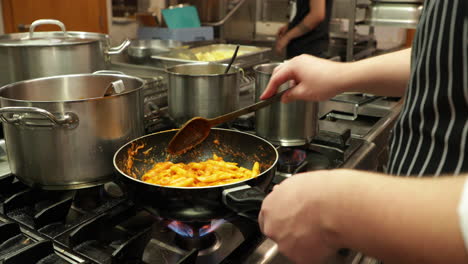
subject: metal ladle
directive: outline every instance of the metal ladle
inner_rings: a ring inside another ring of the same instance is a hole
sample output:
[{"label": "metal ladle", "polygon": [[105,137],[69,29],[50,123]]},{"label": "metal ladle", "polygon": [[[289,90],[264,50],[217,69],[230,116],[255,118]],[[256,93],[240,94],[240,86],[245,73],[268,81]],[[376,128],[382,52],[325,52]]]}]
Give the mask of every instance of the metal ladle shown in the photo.
[{"label": "metal ladle", "polygon": [[125,86],[123,81],[122,80],[118,80],[110,83],[106,88],[102,97],[108,96],[121,93],[122,92],[125,90]]},{"label": "metal ladle", "polygon": [[255,111],[279,101],[281,97],[290,88],[278,93],[274,96],[246,107],[224,115],[211,119],[207,119],[200,117],[195,117],[185,123],[169,142],[167,149],[168,153],[178,155],[186,152],[204,141],[208,136],[212,127],[234,119],[242,115]]},{"label": "metal ladle", "polygon": [[233,55],[224,73],[227,74],[229,71],[231,67],[237,56],[239,48],[240,48],[240,44],[239,46],[238,44]]}]

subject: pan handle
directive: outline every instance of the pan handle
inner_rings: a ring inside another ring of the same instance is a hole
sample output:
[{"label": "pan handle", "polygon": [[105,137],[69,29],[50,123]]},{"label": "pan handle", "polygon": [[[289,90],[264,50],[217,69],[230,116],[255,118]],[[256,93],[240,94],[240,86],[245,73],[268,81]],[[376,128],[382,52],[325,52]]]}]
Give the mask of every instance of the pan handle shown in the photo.
[{"label": "pan handle", "polygon": [[223,202],[227,207],[236,212],[240,215],[248,218],[254,221],[258,221],[258,215],[260,211],[262,203],[266,196],[266,194],[260,189],[256,187],[252,187],[248,185],[242,185],[223,190],[222,197]]},{"label": "pan handle", "polygon": [[[257,187],[252,187],[248,185],[242,185],[224,190],[222,194],[222,200],[225,205],[232,210],[236,212],[240,215],[246,217],[251,220],[258,222],[258,216],[261,209],[262,203],[266,196],[266,195],[262,190]],[[337,251],[337,254],[343,257],[348,256],[351,252],[351,250],[347,248],[342,248]]]}]

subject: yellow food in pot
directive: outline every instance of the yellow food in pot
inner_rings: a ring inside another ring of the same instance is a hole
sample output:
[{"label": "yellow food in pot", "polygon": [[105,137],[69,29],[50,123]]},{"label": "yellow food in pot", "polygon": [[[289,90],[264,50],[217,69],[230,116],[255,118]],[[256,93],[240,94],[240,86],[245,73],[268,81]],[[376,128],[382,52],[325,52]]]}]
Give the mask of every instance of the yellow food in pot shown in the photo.
[{"label": "yellow food in pot", "polygon": [[[198,60],[203,61],[215,61],[224,60],[232,57],[234,53],[234,51],[230,51],[226,50],[224,51],[218,50],[220,51],[203,52],[199,52],[195,53],[195,57],[196,56]],[[238,52],[238,56],[243,54],[243,52],[239,51]]]}]

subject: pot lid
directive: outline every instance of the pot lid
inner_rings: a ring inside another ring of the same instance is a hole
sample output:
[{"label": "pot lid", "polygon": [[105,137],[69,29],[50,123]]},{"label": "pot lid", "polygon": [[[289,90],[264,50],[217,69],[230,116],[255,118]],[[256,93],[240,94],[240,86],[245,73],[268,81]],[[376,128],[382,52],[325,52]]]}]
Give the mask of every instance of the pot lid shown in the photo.
[{"label": "pot lid", "polygon": [[92,43],[99,40],[95,39],[87,38],[67,37],[63,37],[52,34],[48,34],[48,37],[39,37],[29,38],[29,36],[21,38],[15,38],[14,34],[10,34],[3,38],[0,37],[0,45],[3,46],[60,46],[71,45]]},{"label": "pot lid", "polygon": [[[67,31],[64,24],[58,20],[50,19],[41,19],[33,22],[30,26],[29,33],[14,33],[0,36],[0,46],[62,46],[69,45],[84,44],[106,39],[107,35],[95,33],[81,32],[71,32]],[[60,27],[61,31],[35,32],[35,28],[41,25],[55,25]]]}]

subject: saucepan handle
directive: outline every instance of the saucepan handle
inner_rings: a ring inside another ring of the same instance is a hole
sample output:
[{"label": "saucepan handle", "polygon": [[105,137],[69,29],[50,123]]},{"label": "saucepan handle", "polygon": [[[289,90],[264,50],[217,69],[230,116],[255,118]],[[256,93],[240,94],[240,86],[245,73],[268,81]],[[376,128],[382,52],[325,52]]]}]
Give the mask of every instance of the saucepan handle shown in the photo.
[{"label": "saucepan handle", "polygon": [[4,107],[0,109],[0,120],[6,123],[20,126],[31,127],[62,127],[70,129],[76,128],[79,124],[79,120],[78,116],[74,113],[70,112],[66,112],[62,114],[58,114],[56,115],[44,109],[35,107]]},{"label": "saucepan handle", "polygon": [[[227,207],[236,212],[240,215],[248,218],[254,221],[258,221],[258,215],[260,211],[262,203],[266,196],[266,194],[260,189],[256,187],[252,187],[248,185],[241,185],[236,187],[225,189],[222,196],[223,202]],[[351,251],[346,248],[342,248],[337,251],[337,254],[344,257],[349,255]]]},{"label": "saucepan handle", "polygon": [[105,51],[106,54],[111,55],[119,54],[127,48],[131,43],[132,42],[128,39],[125,39],[120,45],[116,47],[112,47]]},{"label": "saucepan handle", "polygon": [[30,25],[29,32],[29,36],[32,40],[34,32],[34,31],[37,26],[42,25],[55,25],[59,26],[65,38],[66,37],[68,36],[64,23],[58,20],[52,19],[38,19],[40,20],[36,20]]},{"label": "saucepan handle", "polygon": [[236,212],[240,215],[248,218],[254,221],[258,221],[258,215],[260,211],[262,203],[266,196],[266,194],[260,189],[256,187],[252,187],[248,185],[241,185],[232,188],[226,189],[223,192],[222,199],[223,197],[223,202],[227,207]]}]

